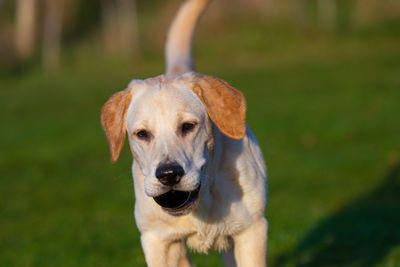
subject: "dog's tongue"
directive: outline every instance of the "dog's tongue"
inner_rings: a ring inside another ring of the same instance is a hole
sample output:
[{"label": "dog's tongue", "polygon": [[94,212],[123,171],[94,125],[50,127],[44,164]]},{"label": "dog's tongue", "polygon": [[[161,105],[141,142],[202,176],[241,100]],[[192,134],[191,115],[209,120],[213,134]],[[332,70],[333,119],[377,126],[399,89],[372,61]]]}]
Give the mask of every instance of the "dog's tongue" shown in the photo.
[{"label": "dog's tongue", "polygon": [[184,205],[188,200],[190,196],[190,192],[180,191],[171,190],[171,191],[156,197],[154,197],[154,199],[161,207],[166,208],[175,209],[180,207]]}]

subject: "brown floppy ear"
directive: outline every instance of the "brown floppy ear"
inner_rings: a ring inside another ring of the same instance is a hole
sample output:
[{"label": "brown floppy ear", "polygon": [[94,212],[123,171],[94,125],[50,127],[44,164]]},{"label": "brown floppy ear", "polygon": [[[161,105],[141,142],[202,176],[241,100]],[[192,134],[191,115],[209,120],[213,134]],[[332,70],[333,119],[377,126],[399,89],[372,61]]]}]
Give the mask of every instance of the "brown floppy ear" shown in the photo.
[{"label": "brown floppy ear", "polygon": [[101,120],[102,126],[105,132],[107,140],[108,141],[111,155],[111,162],[114,162],[118,159],[124,143],[126,127],[125,122],[127,110],[129,106],[132,96],[131,90],[129,88],[114,94],[111,96],[107,102],[103,105],[102,109]]},{"label": "brown floppy ear", "polygon": [[246,113],[246,104],[245,99],[241,92],[229,84],[225,81],[221,79],[209,76],[205,76],[198,74],[191,74],[194,75],[194,81],[190,84],[191,88],[199,97],[205,106],[208,114],[220,131],[229,137],[235,139],[242,139],[246,133],[246,125],[245,121]]}]

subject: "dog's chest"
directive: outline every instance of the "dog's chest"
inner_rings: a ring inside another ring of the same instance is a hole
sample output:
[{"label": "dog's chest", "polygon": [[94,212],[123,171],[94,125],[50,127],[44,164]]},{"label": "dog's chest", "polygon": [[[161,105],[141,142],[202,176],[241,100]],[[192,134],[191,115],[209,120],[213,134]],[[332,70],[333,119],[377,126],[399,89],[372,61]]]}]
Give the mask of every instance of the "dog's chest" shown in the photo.
[{"label": "dog's chest", "polygon": [[215,223],[208,224],[203,222],[199,222],[194,225],[194,231],[190,234],[186,236],[186,243],[190,248],[199,252],[206,253],[210,250],[215,250],[222,251],[228,249],[231,244],[231,237],[241,231],[245,225],[241,220],[237,220],[233,222],[230,217],[225,220]]},{"label": "dog's chest", "polygon": [[225,250],[229,247],[230,243],[230,235],[222,225],[203,225],[203,227],[198,228],[196,232],[190,235],[186,239],[186,243],[190,248],[199,252],[206,253],[210,250],[219,250],[217,251]]},{"label": "dog's chest", "polygon": [[216,250],[220,251],[225,250],[231,245],[231,238],[240,232],[251,224],[251,218],[245,205],[241,202],[233,203],[228,208],[220,202],[218,208],[215,205],[213,209],[204,209],[208,211],[200,214],[204,216],[192,217],[189,224],[191,230],[189,235],[186,236],[186,242],[189,247],[199,252],[206,253],[210,250]]}]

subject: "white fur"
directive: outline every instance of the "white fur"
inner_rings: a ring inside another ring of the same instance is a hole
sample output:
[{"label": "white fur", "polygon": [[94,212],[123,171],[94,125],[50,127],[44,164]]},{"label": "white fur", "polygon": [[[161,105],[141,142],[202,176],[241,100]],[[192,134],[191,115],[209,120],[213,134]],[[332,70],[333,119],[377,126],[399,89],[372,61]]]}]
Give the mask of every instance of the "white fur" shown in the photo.
[{"label": "white fur", "polygon": [[[131,150],[136,156],[132,168],[136,195],[135,216],[138,227],[142,235],[141,239],[147,262],[149,266],[177,266],[179,260],[189,262],[183,252],[182,241],[186,239],[189,247],[197,251],[206,253],[211,249],[222,250],[233,249],[235,253],[226,253],[225,262],[234,261],[228,258],[234,255],[238,266],[265,266],[266,237],[267,225],[264,215],[266,196],[265,178],[266,173],[261,152],[256,139],[248,127],[246,137],[240,140],[235,140],[225,136],[215,127],[208,117],[205,108],[200,100],[181,79],[182,75],[165,75],[141,81],[135,81],[132,90],[133,97],[127,112],[126,124]],[[168,192],[171,188],[161,184],[155,176],[155,169],[166,157],[181,164],[187,173],[174,189],[192,191],[201,183],[201,190],[199,194],[199,203],[189,214],[178,217],[172,216],[162,210],[152,197]],[[179,124],[187,120],[199,122],[195,131],[183,139],[177,132]],[[153,138],[151,142],[145,142],[135,137],[134,132],[143,128],[151,132]],[[166,260],[172,258],[177,259],[166,265]],[[248,253],[243,252],[251,249]]]},{"label": "white fur", "polygon": [[[260,149],[256,139],[248,127],[246,135],[241,140],[234,140],[222,134],[209,118],[205,107],[198,96],[191,90],[183,72],[194,70],[191,55],[191,42],[195,26],[209,0],[187,0],[179,11],[171,27],[167,43],[167,75],[143,80],[133,80],[129,86],[132,97],[127,113],[125,123],[131,150],[135,158],[132,167],[136,200],[135,205],[135,219],[141,234],[141,240],[147,264],[152,267],[167,266],[192,266],[184,247],[184,239],[191,249],[206,253],[212,249],[225,251],[223,259],[226,266],[257,267],[266,265],[267,222],[264,215],[266,200],[266,171]],[[185,169],[185,174],[179,183],[172,187],[177,190],[193,191],[201,184],[197,203],[189,213],[178,217],[170,215],[155,202],[153,198],[172,189],[160,183],[155,176],[157,165],[168,160],[178,162]],[[196,128],[186,136],[180,135],[178,129],[185,122],[196,122]],[[151,141],[147,142],[140,139],[134,134],[144,129],[151,133]]]}]

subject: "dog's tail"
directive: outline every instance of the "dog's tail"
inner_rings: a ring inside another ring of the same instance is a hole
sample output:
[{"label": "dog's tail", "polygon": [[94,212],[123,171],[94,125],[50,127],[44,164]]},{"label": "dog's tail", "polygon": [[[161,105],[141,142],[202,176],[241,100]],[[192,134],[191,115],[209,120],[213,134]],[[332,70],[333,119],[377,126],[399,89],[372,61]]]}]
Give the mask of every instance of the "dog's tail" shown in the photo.
[{"label": "dog's tail", "polygon": [[167,39],[166,48],[166,59],[167,67],[166,74],[176,74],[194,70],[194,66],[192,56],[192,44],[193,34],[200,17],[210,0],[186,0],[184,4],[180,8],[170,27]]}]

